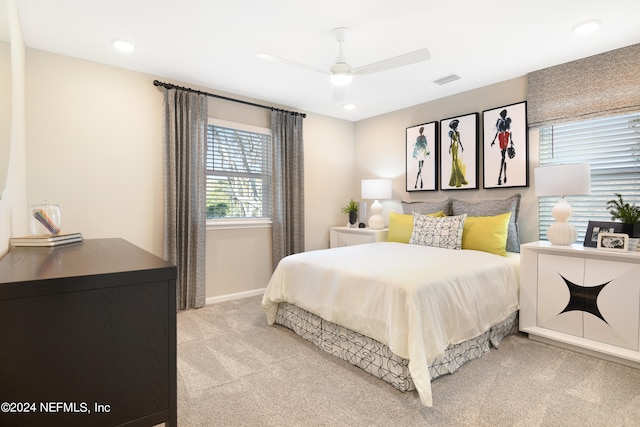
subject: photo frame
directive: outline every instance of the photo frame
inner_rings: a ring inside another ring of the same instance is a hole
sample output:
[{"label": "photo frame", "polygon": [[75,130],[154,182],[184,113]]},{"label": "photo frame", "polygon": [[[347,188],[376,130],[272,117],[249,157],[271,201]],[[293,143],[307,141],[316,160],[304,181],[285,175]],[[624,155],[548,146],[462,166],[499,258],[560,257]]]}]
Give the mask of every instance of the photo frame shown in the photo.
[{"label": "photo frame", "polygon": [[602,233],[621,233],[625,224],[618,222],[596,221],[589,221],[585,235],[583,246],[588,247],[597,248],[598,242],[598,236]]},{"label": "photo frame", "polygon": [[406,192],[421,191],[438,191],[438,148],[439,146],[437,136],[438,123],[434,121],[406,128]]},{"label": "photo frame", "polygon": [[479,112],[440,120],[440,189],[447,190],[478,189],[478,128]]},{"label": "photo frame", "polygon": [[527,102],[523,101],[518,103],[503,106],[483,111],[482,115],[483,125],[483,188],[487,189],[498,188],[529,187],[529,180]]},{"label": "photo frame", "polygon": [[597,249],[605,251],[615,251],[624,252],[628,251],[629,235],[622,233],[615,233],[603,232],[598,234],[597,239]]}]

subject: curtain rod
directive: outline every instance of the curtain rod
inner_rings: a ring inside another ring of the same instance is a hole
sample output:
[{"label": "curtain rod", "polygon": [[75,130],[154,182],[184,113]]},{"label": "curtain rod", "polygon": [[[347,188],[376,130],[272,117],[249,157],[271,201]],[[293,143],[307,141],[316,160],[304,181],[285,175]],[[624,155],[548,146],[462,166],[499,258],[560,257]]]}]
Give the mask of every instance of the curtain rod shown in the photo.
[{"label": "curtain rod", "polygon": [[154,86],[160,86],[169,89],[178,89],[186,91],[204,95],[229,101],[243,104],[261,108],[268,109],[275,111],[280,111],[288,113],[294,115],[299,115],[306,119],[306,114],[277,108],[232,98],[206,92],[190,88],[174,85],[169,83],[161,82],[157,80],[153,81]]}]

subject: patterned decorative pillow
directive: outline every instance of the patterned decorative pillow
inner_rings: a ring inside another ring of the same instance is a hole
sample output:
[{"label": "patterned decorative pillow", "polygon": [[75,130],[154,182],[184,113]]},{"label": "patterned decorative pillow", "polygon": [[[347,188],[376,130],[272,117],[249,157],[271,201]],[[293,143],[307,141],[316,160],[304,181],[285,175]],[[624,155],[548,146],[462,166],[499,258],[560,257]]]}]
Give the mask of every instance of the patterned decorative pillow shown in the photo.
[{"label": "patterned decorative pillow", "polygon": [[506,246],[506,251],[520,253],[520,242],[518,232],[518,223],[521,194],[518,193],[504,200],[487,200],[474,203],[469,203],[461,200],[451,199],[451,206],[453,215],[457,215],[466,214],[474,217],[499,215],[504,213],[511,212],[511,217],[509,221],[508,232]]},{"label": "patterned decorative pillow", "polygon": [[402,201],[403,213],[406,214],[420,213],[421,214],[429,214],[436,213],[442,211],[447,215],[451,215],[450,199],[439,202],[406,202]]},{"label": "patterned decorative pillow", "polygon": [[461,249],[464,223],[467,214],[457,216],[439,217],[435,217],[414,213],[414,225],[411,237],[409,243],[413,244],[460,250]]}]

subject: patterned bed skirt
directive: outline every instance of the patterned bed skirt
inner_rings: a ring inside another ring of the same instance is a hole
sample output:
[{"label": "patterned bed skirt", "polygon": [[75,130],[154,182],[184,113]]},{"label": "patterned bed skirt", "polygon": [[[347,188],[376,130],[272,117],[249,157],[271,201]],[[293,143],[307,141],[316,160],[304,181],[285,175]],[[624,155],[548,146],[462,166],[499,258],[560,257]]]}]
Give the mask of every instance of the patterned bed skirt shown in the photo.
[{"label": "patterned bed skirt", "polygon": [[[415,389],[408,367],[409,360],[397,356],[385,345],[373,339],[323,319],[296,306],[280,302],[275,323],[284,326],[328,353],[343,359],[392,385],[400,391],[409,391]],[[479,336],[458,344],[449,346],[445,351],[443,356],[437,358],[429,367],[431,379],[435,379],[441,376],[455,371],[468,361],[481,357],[493,345],[496,349],[504,337],[518,331],[518,312],[516,311],[505,320],[495,325]]]}]

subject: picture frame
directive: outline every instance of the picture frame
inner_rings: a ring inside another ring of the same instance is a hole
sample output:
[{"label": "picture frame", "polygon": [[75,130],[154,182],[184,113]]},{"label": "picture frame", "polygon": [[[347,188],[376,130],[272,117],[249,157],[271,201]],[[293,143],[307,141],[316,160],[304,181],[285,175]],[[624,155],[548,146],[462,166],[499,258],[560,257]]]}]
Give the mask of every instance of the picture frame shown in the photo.
[{"label": "picture frame", "polygon": [[457,190],[478,189],[478,130],[479,114],[477,112],[440,120],[440,189],[445,190]]},{"label": "picture frame", "polygon": [[483,129],[483,188],[487,189],[500,188],[529,187],[529,151],[527,113],[527,101],[516,103],[482,111]]},{"label": "picture frame", "polygon": [[406,192],[423,191],[437,191],[438,189],[438,122],[435,121],[408,127],[406,129],[405,135],[406,139]]},{"label": "picture frame", "polygon": [[615,233],[603,232],[598,234],[597,241],[597,250],[609,251],[628,252],[629,235],[622,233]]},{"label": "picture frame", "polygon": [[598,238],[599,234],[604,233],[621,233],[623,230],[624,224],[619,222],[595,221],[589,221],[585,235],[583,246],[588,247],[597,248],[598,242]]}]

